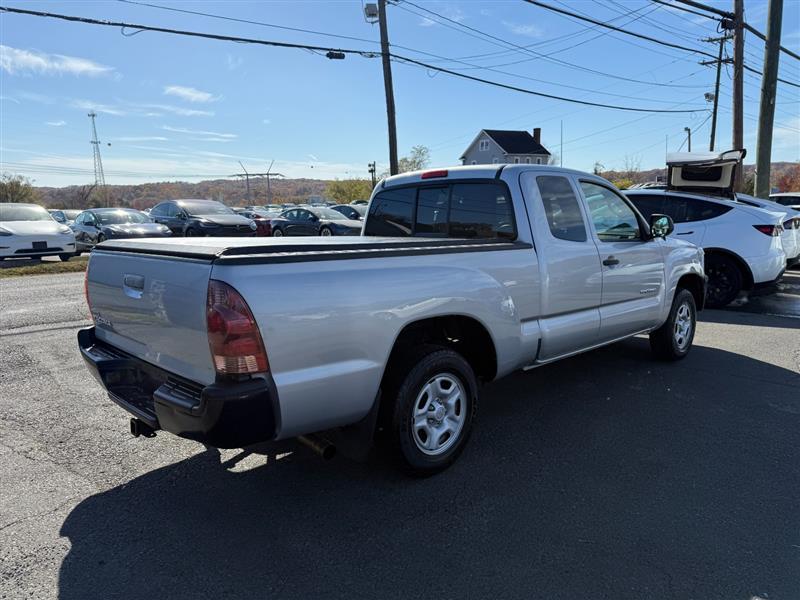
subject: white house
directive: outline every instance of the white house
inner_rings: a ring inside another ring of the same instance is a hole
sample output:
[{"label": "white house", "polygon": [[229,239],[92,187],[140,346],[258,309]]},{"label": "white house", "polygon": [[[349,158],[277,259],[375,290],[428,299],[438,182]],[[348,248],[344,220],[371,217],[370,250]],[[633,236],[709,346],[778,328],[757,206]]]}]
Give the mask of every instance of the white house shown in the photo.
[{"label": "white house", "polygon": [[525,164],[548,164],[551,154],[541,143],[541,128],[534,128],[532,134],[526,131],[502,130],[481,130],[464,152],[460,159],[464,165],[477,164],[502,164],[506,163]]}]

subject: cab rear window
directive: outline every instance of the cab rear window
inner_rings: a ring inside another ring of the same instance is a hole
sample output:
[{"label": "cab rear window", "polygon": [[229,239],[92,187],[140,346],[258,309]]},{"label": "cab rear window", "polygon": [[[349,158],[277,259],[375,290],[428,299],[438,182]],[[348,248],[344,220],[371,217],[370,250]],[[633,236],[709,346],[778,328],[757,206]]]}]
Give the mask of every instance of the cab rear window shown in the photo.
[{"label": "cab rear window", "polygon": [[516,232],[512,200],[505,184],[495,181],[485,182],[456,182],[444,185],[413,186],[382,191],[373,198],[365,225],[364,236],[411,236],[480,239],[516,239]]}]

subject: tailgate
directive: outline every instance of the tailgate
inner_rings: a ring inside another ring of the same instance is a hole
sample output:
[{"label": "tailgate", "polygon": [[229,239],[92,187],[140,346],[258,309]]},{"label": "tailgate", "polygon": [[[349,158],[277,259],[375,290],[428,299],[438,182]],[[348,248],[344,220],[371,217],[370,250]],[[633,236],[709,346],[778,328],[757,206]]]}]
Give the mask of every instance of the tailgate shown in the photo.
[{"label": "tailgate", "polygon": [[159,256],[95,249],[91,255],[87,277],[89,305],[95,322],[97,338],[123,351],[172,373],[202,384],[212,384],[215,378],[206,331],[206,299],[212,260]]}]

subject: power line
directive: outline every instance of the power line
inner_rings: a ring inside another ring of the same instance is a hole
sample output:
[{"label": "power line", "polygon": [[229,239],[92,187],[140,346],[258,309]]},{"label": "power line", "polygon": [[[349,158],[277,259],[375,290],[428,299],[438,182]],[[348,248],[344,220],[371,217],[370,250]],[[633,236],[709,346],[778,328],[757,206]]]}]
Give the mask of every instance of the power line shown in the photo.
[{"label": "power line", "polygon": [[634,32],[585,16],[550,5],[544,3],[537,0],[523,0],[526,2],[566,16],[592,23],[631,36],[665,46],[698,54],[713,58],[717,57],[704,51],[661,40],[657,38]]},{"label": "power line", "polygon": [[[225,41],[240,42],[277,47],[347,53],[370,57],[376,57],[375,53],[369,51],[333,48],[251,38],[247,38],[158,27],[124,22],[99,20],[53,13],[6,7],[0,6],[0,11],[104,26],[126,28]],[[391,58],[439,72],[501,88],[546,98],[584,105],[625,111],[655,113],[686,113],[697,112],[697,110],[676,110],[632,107],[590,102],[518,87],[473,76],[436,66],[404,56],[390,53]]]},{"label": "power line", "polygon": [[[404,4],[409,4],[416,7],[437,18],[455,24],[458,28],[444,22],[440,24],[470,36],[506,49],[517,50],[518,52],[571,68],[601,76],[634,83],[670,87],[707,87],[705,86],[673,86],[667,83],[642,81],[590,68],[560,59],[553,58],[548,55],[534,51],[527,47],[516,44],[457,21],[426,8],[421,7],[408,0],[402,0]],[[425,16],[398,4],[397,7],[419,16]]]},{"label": "power line", "polygon": [[6,12],[82,23],[126,29],[133,29],[143,31],[150,31],[185,36],[211,39],[276,47],[352,54],[374,59],[381,54],[371,51],[336,48],[303,44],[224,35],[167,28],[116,21],[102,20],[67,15],[55,13],[0,6],[0,12]]},{"label": "power line", "polygon": [[659,113],[692,113],[697,112],[702,109],[691,109],[683,110],[643,108],[622,106],[591,102],[554,95],[480,78],[456,71],[432,65],[406,57],[392,54],[393,58],[400,61],[420,66],[443,73],[497,87],[519,92],[562,101],[590,106],[634,112]]},{"label": "power line", "polygon": [[697,11],[691,9],[669,1],[663,0],[651,0],[651,1],[669,8],[680,10],[689,13],[707,18],[711,20],[719,21],[722,20],[718,17],[713,16]]}]

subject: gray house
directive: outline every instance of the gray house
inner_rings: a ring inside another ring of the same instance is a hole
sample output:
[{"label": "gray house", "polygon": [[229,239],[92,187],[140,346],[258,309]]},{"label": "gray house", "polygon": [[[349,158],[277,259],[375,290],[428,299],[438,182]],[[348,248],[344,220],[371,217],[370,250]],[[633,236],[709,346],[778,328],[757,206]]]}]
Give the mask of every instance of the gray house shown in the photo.
[{"label": "gray house", "polygon": [[520,163],[527,164],[547,164],[550,158],[550,153],[541,143],[541,128],[534,128],[532,134],[526,131],[500,130],[481,130],[460,158],[463,165],[486,164]]}]

